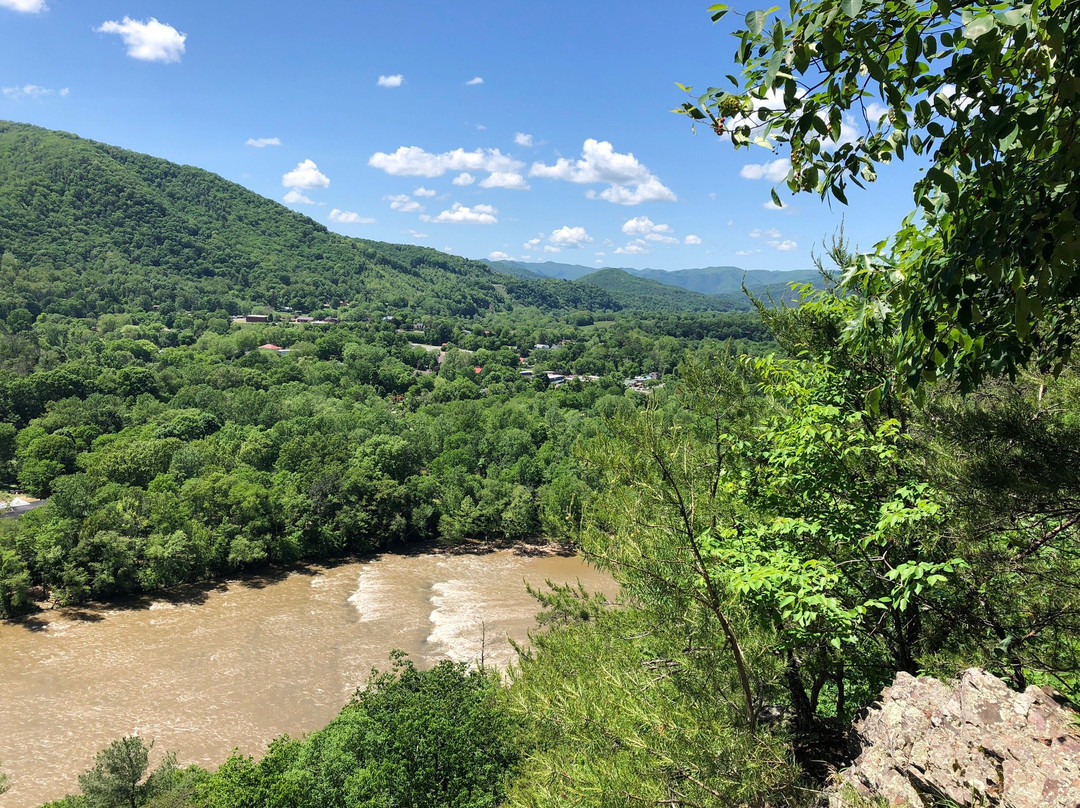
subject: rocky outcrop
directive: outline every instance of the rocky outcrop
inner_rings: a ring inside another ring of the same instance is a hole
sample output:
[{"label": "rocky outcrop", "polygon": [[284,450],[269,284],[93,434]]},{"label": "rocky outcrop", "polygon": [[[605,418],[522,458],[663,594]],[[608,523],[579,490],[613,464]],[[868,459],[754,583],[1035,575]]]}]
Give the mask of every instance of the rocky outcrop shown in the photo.
[{"label": "rocky outcrop", "polygon": [[1050,690],[1030,686],[1023,694],[1011,690],[1000,680],[980,669],[965,671],[956,683],[947,685],[932,678],[916,678],[902,672],[855,728],[863,749],[852,767],[838,774],[828,793],[830,808],[851,808],[864,805],[913,806],[920,808],[939,805],[998,806],[1005,808],[1077,808],[1080,804],[1080,726],[1077,714],[1062,705]]}]

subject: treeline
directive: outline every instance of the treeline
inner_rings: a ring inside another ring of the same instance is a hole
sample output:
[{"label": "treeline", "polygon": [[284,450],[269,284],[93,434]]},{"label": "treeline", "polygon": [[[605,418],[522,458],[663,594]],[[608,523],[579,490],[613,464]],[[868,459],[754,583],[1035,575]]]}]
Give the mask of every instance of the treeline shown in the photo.
[{"label": "treeline", "polygon": [[[322,326],[221,324],[208,317],[201,334],[167,328],[161,315],[106,315],[90,323],[48,316],[5,336],[0,373],[0,481],[49,503],[0,527],[0,615],[11,616],[30,608],[34,597],[63,604],[122,597],[266,564],[353,554],[422,541],[510,541],[540,537],[569,541],[577,534],[589,476],[574,457],[574,444],[619,410],[643,406],[643,395],[626,390],[624,378],[643,373],[670,374],[693,342],[649,335],[628,321],[581,327],[524,311],[515,331],[500,317],[475,324],[432,320],[431,331],[473,347],[428,351],[387,321]],[[557,338],[554,349],[520,351],[508,341]],[[549,389],[546,370],[591,375]]]}]

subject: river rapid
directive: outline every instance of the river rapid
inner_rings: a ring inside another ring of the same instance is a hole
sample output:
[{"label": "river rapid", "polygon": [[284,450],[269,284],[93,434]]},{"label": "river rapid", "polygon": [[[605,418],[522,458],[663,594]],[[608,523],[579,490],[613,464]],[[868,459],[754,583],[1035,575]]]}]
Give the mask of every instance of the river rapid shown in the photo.
[{"label": "river rapid", "polygon": [[22,624],[0,623],[0,769],[12,776],[11,790],[0,799],[3,808],[28,808],[77,790],[77,775],[89,768],[97,751],[119,737],[135,732],[155,742],[152,764],[166,751],[177,751],[179,763],[216,767],[235,747],[245,754],[261,755],[269,741],[284,733],[296,736],[327,724],[376,665],[385,668],[390,650],[402,648],[422,667],[446,658],[506,667],[514,653],[508,640],[525,641],[539,609],[523,583],[580,581],[590,590],[615,594],[612,580],[575,557],[502,551],[474,555],[435,554],[393,555],[330,567],[314,566],[270,577],[229,581],[210,587],[197,587],[133,605],[47,611]]}]

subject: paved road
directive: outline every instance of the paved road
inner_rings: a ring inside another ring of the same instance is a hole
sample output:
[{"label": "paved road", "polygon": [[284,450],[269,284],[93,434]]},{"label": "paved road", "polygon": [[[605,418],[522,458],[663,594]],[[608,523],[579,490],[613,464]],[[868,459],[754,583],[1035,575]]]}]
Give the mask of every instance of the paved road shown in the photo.
[{"label": "paved road", "polygon": [[0,519],[10,519],[17,518],[22,514],[33,510],[46,504],[48,499],[41,500],[23,505],[14,506],[6,510],[0,515]]}]

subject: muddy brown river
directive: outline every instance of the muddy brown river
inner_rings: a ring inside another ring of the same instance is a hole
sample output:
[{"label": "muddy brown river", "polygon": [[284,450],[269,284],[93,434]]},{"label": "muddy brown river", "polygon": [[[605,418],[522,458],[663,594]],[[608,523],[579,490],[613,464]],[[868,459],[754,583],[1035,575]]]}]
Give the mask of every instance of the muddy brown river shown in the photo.
[{"label": "muddy brown river", "polygon": [[574,557],[523,555],[506,550],[482,555],[387,555],[368,561],[293,571],[280,576],[228,582],[130,606],[47,611],[25,624],[0,623],[0,769],[11,776],[11,790],[0,798],[2,808],[28,808],[77,790],[77,775],[89,767],[97,750],[133,731],[155,742],[153,761],[166,750],[177,751],[180,763],[216,767],[236,746],[242,753],[260,755],[269,741],[283,732],[295,736],[326,725],[375,666],[386,666],[389,651],[403,648],[421,667],[449,658],[505,666],[514,654],[507,638],[524,641],[538,609],[523,583],[581,581],[588,589],[614,593],[611,580]]}]

